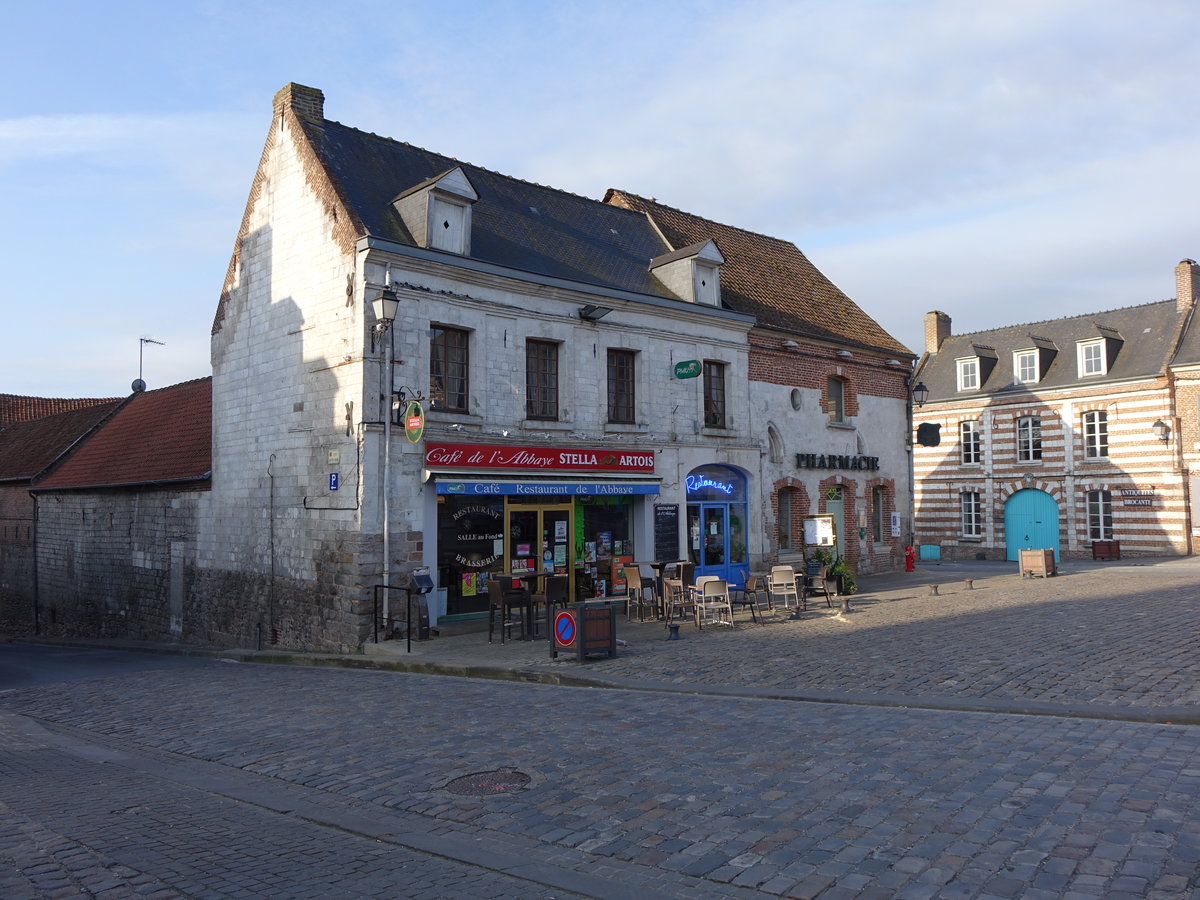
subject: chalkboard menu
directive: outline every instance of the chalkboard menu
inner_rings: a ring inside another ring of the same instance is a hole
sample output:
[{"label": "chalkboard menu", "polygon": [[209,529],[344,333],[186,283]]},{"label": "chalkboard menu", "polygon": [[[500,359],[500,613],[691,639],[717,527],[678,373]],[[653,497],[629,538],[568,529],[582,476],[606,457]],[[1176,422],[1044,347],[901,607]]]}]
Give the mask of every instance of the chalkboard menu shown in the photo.
[{"label": "chalkboard menu", "polygon": [[655,504],[654,509],[655,559],[665,562],[674,562],[680,560],[679,541],[679,504]]}]

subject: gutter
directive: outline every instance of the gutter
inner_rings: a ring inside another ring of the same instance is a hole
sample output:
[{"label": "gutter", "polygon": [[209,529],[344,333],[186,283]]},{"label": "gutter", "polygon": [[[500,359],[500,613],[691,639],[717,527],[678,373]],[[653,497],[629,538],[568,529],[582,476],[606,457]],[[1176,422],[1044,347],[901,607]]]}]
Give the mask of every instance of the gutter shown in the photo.
[{"label": "gutter", "polygon": [[682,310],[695,310],[711,317],[754,324],[758,323],[756,317],[726,309],[669,298],[645,294],[583,282],[578,282],[491,263],[472,258],[451,256],[444,253],[411,246],[372,236],[364,236],[356,242],[358,252],[375,250],[481,273],[524,281],[544,286],[634,302],[678,312]]},{"label": "gutter", "polygon": [[150,487],[167,486],[188,483],[194,483],[211,480],[212,471],[211,470],[199,475],[157,480],[102,484],[40,487],[30,487],[30,493],[57,491],[78,491],[141,487]]}]

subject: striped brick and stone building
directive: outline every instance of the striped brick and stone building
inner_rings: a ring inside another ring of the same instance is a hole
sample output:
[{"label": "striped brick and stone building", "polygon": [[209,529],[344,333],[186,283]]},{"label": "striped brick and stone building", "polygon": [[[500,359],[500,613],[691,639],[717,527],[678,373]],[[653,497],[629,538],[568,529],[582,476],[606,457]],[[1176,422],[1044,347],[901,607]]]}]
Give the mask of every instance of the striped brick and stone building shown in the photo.
[{"label": "striped brick and stone building", "polygon": [[1200,394],[1200,339],[1192,322],[1200,282],[1195,261],[1185,260],[1176,267],[1176,299],[955,336],[948,314],[934,310],[925,316],[925,351],[914,376],[919,401],[927,390],[927,400],[914,410],[915,540],[923,558],[1018,559],[1020,549],[1053,549],[1056,558],[1189,553],[1193,550],[1190,471],[1197,458],[1197,398]]}]

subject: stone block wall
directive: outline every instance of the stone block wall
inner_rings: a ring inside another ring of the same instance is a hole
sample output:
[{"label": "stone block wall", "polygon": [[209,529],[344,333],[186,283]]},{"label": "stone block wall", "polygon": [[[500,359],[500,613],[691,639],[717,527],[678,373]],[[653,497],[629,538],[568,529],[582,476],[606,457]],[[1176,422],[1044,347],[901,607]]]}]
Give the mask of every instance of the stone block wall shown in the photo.
[{"label": "stone block wall", "polygon": [[176,640],[182,637],[180,610],[192,563],[191,554],[205,492],[148,491],[65,492],[38,496],[38,537],[37,548],[39,620],[42,634],[150,640]]}]

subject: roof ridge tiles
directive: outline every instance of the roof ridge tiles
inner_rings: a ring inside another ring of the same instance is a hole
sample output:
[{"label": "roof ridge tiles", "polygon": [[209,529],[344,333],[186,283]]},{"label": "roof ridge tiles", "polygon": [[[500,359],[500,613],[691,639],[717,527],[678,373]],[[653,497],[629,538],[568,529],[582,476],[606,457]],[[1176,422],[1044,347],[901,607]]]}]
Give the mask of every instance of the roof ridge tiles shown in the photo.
[{"label": "roof ridge tiles", "polygon": [[347,130],[393,144],[401,145],[422,153],[443,158],[458,166],[465,166],[484,173],[513,182],[553,192],[572,198],[602,205],[612,209],[621,209],[623,213],[641,215],[634,211],[611,206],[600,199],[571,191],[552,185],[544,184],[515,176],[406,141],[385,135],[381,135],[333,120],[325,119],[324,123],[336,125]]},{"label": "roof ridge tiles", "polygon": [[[980,335],[989,334],[997,332],[1030,328],[1040,325],[1056,325],[1073,320],[1094,319],[1101,316],[1170,303],[1174,305],[1174,300],[1170,299],[1125,306],[1094,312],[1090,312],[1022,323],[1014,323],[968,332],[954,333],[951,337],[957,339],[968,339]],[[1044,341],[1052,339],[1043,337]]]}]

